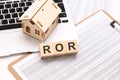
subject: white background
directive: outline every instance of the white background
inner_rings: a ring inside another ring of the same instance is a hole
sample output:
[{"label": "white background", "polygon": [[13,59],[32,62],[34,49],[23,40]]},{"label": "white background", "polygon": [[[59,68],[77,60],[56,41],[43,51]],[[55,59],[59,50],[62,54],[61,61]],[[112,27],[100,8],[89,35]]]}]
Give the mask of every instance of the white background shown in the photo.
[{"label": "white background", "polygon": [[[15,79],[12,75],[8,70],[8,64],[18,58],[19,57],[23,55],[16,55],[8,57],[0,58],[0,80],[15,80]],[[111,8],[108,10],[110,10],[109,13],[110,14],[117,20],[120,22],[120,8],[119,10],[120,6],[120,0],[111,0],[112,4],[111,3]],[[109,2],[110,0],[107,1]]]}]

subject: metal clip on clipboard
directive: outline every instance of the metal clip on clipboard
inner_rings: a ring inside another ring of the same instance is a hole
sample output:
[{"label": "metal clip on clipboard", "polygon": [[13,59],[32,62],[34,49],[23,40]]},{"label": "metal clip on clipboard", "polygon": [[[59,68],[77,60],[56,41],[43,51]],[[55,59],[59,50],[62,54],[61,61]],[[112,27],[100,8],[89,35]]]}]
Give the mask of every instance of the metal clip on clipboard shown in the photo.
[{"label": "metal clip on clipboard", "polygon": [[110,26],[116,30],[120,33],[120,23],[119,23],[116,21],[112,21],[110,24]]}]

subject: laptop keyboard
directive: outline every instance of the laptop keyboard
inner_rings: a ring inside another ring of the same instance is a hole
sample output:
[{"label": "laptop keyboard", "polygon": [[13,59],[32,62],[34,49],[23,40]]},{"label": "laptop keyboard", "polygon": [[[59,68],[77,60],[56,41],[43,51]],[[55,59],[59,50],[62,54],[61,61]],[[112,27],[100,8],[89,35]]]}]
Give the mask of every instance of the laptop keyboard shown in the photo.
[{"label": "laptop keyboard", "polygon": [[19,20],[18,22],[18,19],[24,12],[25,11],[27,10],[29,6],[33,3],[33,0],[22,0],[20,1],[10,1],[0,2],[0,30],[12,29],[17,28],[21,28],[21,24]]},{"label": "laptop keyboard", "polygon": [[[33,2],[33,0],[23,0],[19,1],[10,1],[0,2],[0,30],[5,30],[10,29],[21,28],[21,23],[22,22],[18,21],[19,16],[20,18],[21,16],[29,7]],[[62,11],[59,15],[59,23],[65,23],[69,21],[64,17],[67,17],[67,13],[66,15],[64,5],[62,1],[63,0],[54,0],[54,2],[58,4],[58,5],[62,10]]]},{"label": "laptop keyboard", "polygon": [[53,0],[56,4],[57,2],[57,4],[61,9],[62,11],[59,15],[59,23],[64,23],[68,22],[68,19],[64,18],[67,17],[67,16],[64,5],[62,0]]}]

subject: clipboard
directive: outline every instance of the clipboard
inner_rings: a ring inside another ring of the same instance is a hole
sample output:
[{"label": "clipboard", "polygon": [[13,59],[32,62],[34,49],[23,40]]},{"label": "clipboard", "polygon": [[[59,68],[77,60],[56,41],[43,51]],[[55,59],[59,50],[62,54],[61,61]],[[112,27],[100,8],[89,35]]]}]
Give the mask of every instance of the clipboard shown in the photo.
[{"label": "clipboard", "polygon": [[18,73],[16,72],[12,66],[25,58],[31,54],[24,54],[23,56],[14,61],[8,65],[8,69],[17,80],[22,80],[22,79]]},{"label": "clipboard", "polygon": [[[100,10],[96,12],[90,16],[86,18],[82,21],[76,24],[76,26],[77,26],[83,22],[84,22],[91,17],[100,12],[102,12],[106,14],[112,21],[110,24],[110,26],[119,32],[120,31],[119,26],[120,28],[120,24],[110,15],[105,11],[104,10]],[[16,60],[9,64],[8,68],[9,70],[17,80],[22,80],[21,76],[14,70],[13,65],[15,65],[15,64],[29,56],[31,54],[26,54]],[[119,27],[116,27],[117,24]]]}]

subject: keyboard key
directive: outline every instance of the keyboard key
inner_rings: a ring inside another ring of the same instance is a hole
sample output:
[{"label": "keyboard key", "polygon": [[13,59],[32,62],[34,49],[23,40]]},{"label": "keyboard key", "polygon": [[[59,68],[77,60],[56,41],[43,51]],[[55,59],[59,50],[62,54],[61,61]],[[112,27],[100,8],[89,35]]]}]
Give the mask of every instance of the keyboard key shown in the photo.
[{"label": "keyboard key", "polygon": [[4,9],[4,5],[0,5],[0,9]]},{"label": "keyboard key", "polygon": [[8,13],[8,9],[3,9],[5,10],[2,10],[3,15],[4,14]]},{"label": "keyboard key", "polygon": [[10,14],[11,13],[14,13],[15,11],[15,9],[11,8],[13,9],[9,9]]},{"label": "keyboard key", "polygon": [[17,18],[16,18],[16,22],[22,22]]},{"label": "keyboard key", "polygon": [[13,13],[12,16],[14,18],[18,17],[18,14],[17,13]]},{"label": "keyboard key", "polygon": [[5,2],[8,3],[12,3],[12,1],[7,1],[9,2]]},{"label": "keyboard key", "polygon": [[67,17],[66,13],[61,13],[60,12],[59,17]]},{"label": "keyboard key", "polygon": [[19,3],[19,1],[14,1],[14,3]]},{"label": "keyboard key", "polygon": [[10,14],[5,14],[5,19],[10,18],[11,18]]},{"label": "keyboard key", "polygon": [[13,6],[11,7],[15,7],[14,8],[19,6],[17,5],[19,4],[15,3],[11,5]]},{"label": "keyboard key", "polygon": [[23,10],[25,11],[30,7],[24,7]]},{"label": "keyboard key", "polygon": [[5,4],[5,8],[11,8],[11,4]]},{"label": "keyboard key", "polygon": [[32,0],[27,0],[30,1],[34,1]]},{"label": "keyboard key", "polygon": [[20,14],[19,12],[19,17],[21,17],[23,13],[22,11]]},{"label": "keyboard key", "polygon": [[62,20],[63,24],[64,23],[68,22],[68,20]]},{"label": "keyboard key", "polygon": [[25,5],[25,3],[21,2],[23,3],[19,3],[19,7],[24,7]]},{"label": "keyboard key", "polygon": [[0,13],[1,15],[1,11],[0,9]]},{"label": "keyboard key", "polygon": [[33,2],[26,2],[26,6],[30,6],[32,3]]},{"label": "keyboard key", "polygon": [[1,20],[1,23],[4,24],[8,24],[8,21],[6,20]]},{"label": "keyboard key", "polygon": [[21,0],[21,2],[26,2],[26,0]]},{"label": "keyboard key", "polygon": [[17,8],[16,11],[18,12],[22,12],[22,8]]},{"label": "keyboard key", "polygon": [[15,19],[9,19],[9,23],[15,23]]},{"label": "keyboard key", "polygon": [[3,15],[0,15],[0,19],[3,19]]},{"label": "keyboard key", "polygon": [[62,10],[62,12],[65,12],[65,9],[63,3],[59,3],[58,5]]},{"label": "keyboard key", "polygon": [[0,4],[5,4],[5,2],[0,2]]},{"label": "keyboard key", "polygon": [[55,3],[62,2],[62,0],[53,0]]},{"label": "keyboard key", "polygon": [[61,23],[61,19],[58,19],[58,23]]}]

